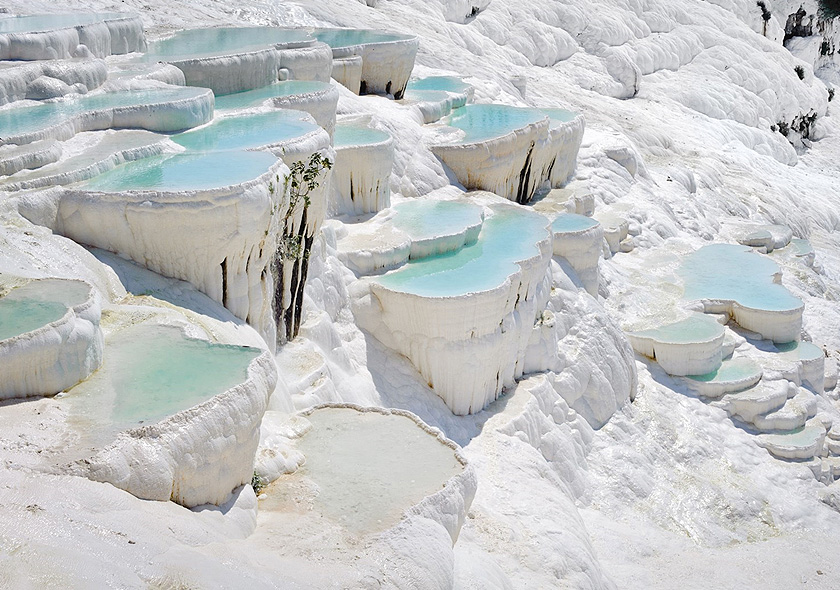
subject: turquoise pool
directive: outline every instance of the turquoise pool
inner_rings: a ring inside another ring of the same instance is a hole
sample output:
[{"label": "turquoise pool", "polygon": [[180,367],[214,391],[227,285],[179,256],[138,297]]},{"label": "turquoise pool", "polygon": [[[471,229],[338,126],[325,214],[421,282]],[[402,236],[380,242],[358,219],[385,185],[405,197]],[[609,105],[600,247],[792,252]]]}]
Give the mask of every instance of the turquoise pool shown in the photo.
[{"label": "turquoise pool", "polygon": [[0,299],[0,340],[12,338],[43,327],[62,318],[69,309],[86,301],[90,293],[90,288],[87,284],[77,281],[68,281],[57,279],[37,280],[13,289]]},{"label": "turquoise pool", "polygon": [[252,90],[216,97],[215,108],[219,110],[244,109],[259,106],[267,100],[274,98],[306,94],[326,91],[331,87],[329,83],[316,81],[290,80],[276,83]]},{"label": "turquoise pool", "polygon": [[452,76],[433,76],[424,78],[410,80],[407,86],[407,90],[426,91],[443,91],[452,93],[461,94],[468,92],[471,86],[458,77]]},{"label": "turquoise pool", "polygon": [[310,42],[312,38],[305,29],[270,27],[219,27],[210,28],[182,30],[169,37],[149,43],[147,52],[143,58],[147,61],[176,61],[249,52],[265,49],[278,44]]},{"label": "turquoise pool", "polygon": [[703,247],[686,257],[678,270],[679,276],[684,280],[685,286],[684,298],[691,300],[703,299],[716,300],[731,300],[749,308],[770,311],[789,311],[801,308],[802,302],[781,285],[772,282],[773,275],[779,271],[778,265],[765,256],[754,252],[749,247],[726,244],[714,244]]},{"label": "turquoise pool", "polygon": [[458,201],[435,201],[420,198],[404,202],[394,207],[395,215],[392,222],[393,226],[409,235],[414,240],[421,240],[448,235],[462,231],[469,227],[481,224],[483,219],[483,207],[475,204]]},{"label": "turquoise pool", "polygon": [[17,33],[40,32],[85,25],[132,16],[126,13],[59,13],[57,14],[43,14],[0,18],[0,33]]},{"label": "turquoise pool", "polygon": [[334,136],[334,147],[345,147],[377,144],[388,140],[391,136],[384,132],[364,126],[355,125],[340,124],[336,126]]},{"label": "turquoise pool", "polygon": [[71,389],[61,402],[68,404],[74,420],[89,424],[97,444],[107,444],[118,431],[143,424],[153,424],[164,418],[194,406],[247,380],[247,367],[262,352],[256,348],[216,344],[205,341],[186,338],[178,327],[142,324],[122,330],[107,340],[103,365],[91,378]]},{"label": "turquoise pool", "polygon": [[441,122],[462,130],[466,133],[458,143],[473,143],[497,138],[545,119],[546,115],[535,109],[520,108],[494,104],[470,104],[456,110]]},{"label": "turquoise pool", "polygon": [[408,35],[403,35],[372,30],[315,28],[311,30],[311,35],[317,39],[333,48],[340,48],[366,44],[388,42],[412,39],[415,37]]},{"label": "turquoise pool", "polygon": [[546,218],[540,214],[507,206],[491,206],[494,214],[485,219],[478,241],[454,252],[408,262],[404,266],[377,279],[381,285],[391,290],[429,297],[449,297],[489,290],[500,286],[504,280],[519,269],[516,262],[535,256],[538,252],[536,243],[548,237]]},{"label": "turquoise pool", "polygon": [[688,376],[688,378],[697,381],[707,383],[721,383],[736,382],[760,378],[762,370],[755,362],[748,358],[744,357],[738,357],[724,360],[721,366],[718,370],[702,375],[696,375]]},{"label": "turquoise pool", "polygon": [[569,213],[561,213],[551,223],[552,232],[557,233],[569,233],[578,232],[595,227],[600,223],[596,220],[582,215]]},{"label": "turquoise pool", "polygon": [[111,108],[158,104],[172,101],[193,98],[204,94],[208,91],[202,88],[180,87],[172,87],[147,90],[125,91],[80,96],[52,102],[45,102],[32,106],[18,107],[0,110],[0,137],[7,138],[44,129],[60,123],[73,116],[92,111]]},{"label": "turquoise pool", "polygon": [[683,320],[656,328],[636,332],[635,336],[649,338],[664,344],[685,344],[697,342],[707,342],[724,335],[725,328],[711,317],[701,314],[695,314]]},{"label": "turquoise pool", "polygon": [[251,149],[279,143],[309,134],[321,128],[313,122],[306,121],[301,113],[294,111],[276,109],[262,113],[218,118],[208,125],[181,133],[172,137],[173,141],[193,152],[210,151]]}]

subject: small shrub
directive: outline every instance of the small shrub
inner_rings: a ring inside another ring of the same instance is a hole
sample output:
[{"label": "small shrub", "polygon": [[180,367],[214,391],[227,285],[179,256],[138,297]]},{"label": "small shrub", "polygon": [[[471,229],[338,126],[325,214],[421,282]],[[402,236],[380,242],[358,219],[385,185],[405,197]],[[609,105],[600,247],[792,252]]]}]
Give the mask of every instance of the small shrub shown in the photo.
[{"label": "small shrub", "polygon": [[265,480],[254,471],[251,482],[251,485],[256,495],[260,494],[266,486]]},{"label": "small shrub", "polygon": [[828,91],[828,102],[830,102],[833,100],[835,93],[835,89],[833,88],[829,88]]},{"label": "small shrub", "polygon": [[826,56],[830,54],[831,52],[831,45],[829,41],[825,39],[824,39],[821,44],[820,49],[820,53],[822,56]]},{"label": "small shrub", "polygon": [[804,80],[805,75],[805,71],[803,67],[801,65],[797,65],[794,69],[800,80]]},{"label": "small shrub", "polygon": [[789,125],[787,122],[781,121],[778,124],[778,131],[783,135],[787,136],[790,130]]},{"label": "small shrub", "polygon": [[756,4],[761,9],[762,15],[762,19],[766,22],[770,20],[772,15],[771,11],[767,9],[765,2],[758,0]]}]

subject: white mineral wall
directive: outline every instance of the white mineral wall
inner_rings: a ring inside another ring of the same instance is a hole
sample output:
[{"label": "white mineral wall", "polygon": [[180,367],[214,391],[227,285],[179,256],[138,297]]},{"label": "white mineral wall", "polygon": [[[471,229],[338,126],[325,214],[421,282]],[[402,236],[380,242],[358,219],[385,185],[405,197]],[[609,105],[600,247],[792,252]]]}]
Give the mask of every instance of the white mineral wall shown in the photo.
[{"label": "white mineral wall", "polygon": [[187,85],[212,89],[215,94],[222,95],[245,91],[268,85],[277,80],[277,65],[276,52],[272,47],[248,53],[173,61],[171,63],[183,72]]},{"label": "white mineral wall", "polygon": [[146,45],[142,22],[139,16],[126,15],[114,20],[43,32],[0,34],[0,60],[24,60],[28,61],[62,59],[73,57],[85,57],[92,54],[97,57],[106,57],[113,54],[121,54],[146,50]]},{"label": "white mineral wall", "polygon": [[759,334],[764,338],[777,343],[784,343],[801,340],[802,320],[804,304],[796,309],[784,311],[775,311],[750,308],[730,300],[701,300],[702,310],[708,313],[725,313],[732,317],[736,323],[746,329]]},{"label": "white mineral wall", "polygon": [[38,329],[0,342],[0,400],[22,397],[52,395],[70,388],[86,378],[101,365],[103,356],[103,336],[99,326],[102,304],[96,289],[91,289],[87,300],[67,310],[62,318]]},{"label": "white mineral wall", "polygon": [[564,142],[566,138],[564,134],[550,135],[548,118],[509,133],[501,137],[475,143],[432,146],[432,150],[455,174],[460,182],[469,189],[484,189],[519,203],[527,203],[539,186],[549,179],[559,154],[561,167],[556,174],[561,175],[564,165],[568,171],[571,152],[565,153]]},{"label": "white mineral wall", "polygon": [[568,181],[575,171],[578,153],[581,145],[585,128],[585,119],[582,115],[578,115],[571,121],[553,127],[548,131],[553,146],[557,146],[556,155],[548,175],[552,188],[560,187]]},{"label": "white mineral wall", "polygon": [[262,87],[281,79],[315,80],[325,82],[329,82],[332,63],[332,53],[328,46],[322,43],[316,43],[307,47],[281,48],[270,47],[257,51],[219,56],[172,61],[184,74],[187,85],[209,88],[219,95],[235,93]]},{"label": "white mineral wall", "polygon": [[654,338],[628,333],[627,337],[635,351],[649,358],[655,359],[666,373],[679,376],[707,374],[719,368],[723,359],[723,344],[725,337],[724,333],[710,340],[687,343],[669,343],[658,341]]},{"label": "white mineral wall", "polygon": [[360,86],[360,93],[387,94],[393,95],[395,99],[401,99],[404,92],[414,66],[416,55],[419,48],[419,39],[412,38],[385,42],[380,42],[334,49],[332,53],[333,58],[344,58],[359,55],[362,59],[362,68]]},{"label": "white mineral wall", "polygon": [[48,127],[14,136],[0,137],[0,145],[29,143],[43,139],[56,139],[62,141],[70,138],[81,132],[120,128],[136,128],[159,132],[175,132],[198,126],[210,121],[213,115],[215,101],[213,93],[209,90],[196,96],[151,104],[102,109],[85,112]]},{"label": "white mineral wall", "polygon": [[359,56],[349,56],[347,57],[333,59],[331,73],[331,77],[355,94],[359,95],[362,76],[362,58]]},{"label": "white mineral wall", "polygon": [[269,171],[253,181],[222,189],[171,193],[148,191],[128,191],[116,194],[69,189],[62,192],[57,208],[53,230],[78,242],[114,252],[163,275],[187,281],[255,328],[271,346],[276,341],[276,327],[272,311],[274,287],[270,266],[274,259],[279,229],[276,225],[288,206],[288,189],[282,184],[271,192],[268,185],[278,176],[283,179],[290,171],[279,161]]},{"label": "white mineral wall", "polygon": [[603,229],[600,223],[594,226],[581,231],[569,232],[558,232],[553,234],[553,251],[555,256],[562,257],[573,268],[584,288],[593,296],[597,296],[599,287],[600,278],[599,263],[603,250]]},{"label": "white mineral wall", "polygon": [[331,85],[328,89],[321,91],[289,96],[276,97],[271,100],[275,107],[303,111],[312,115],[318,125],[325,129],[331,138],[334,132],[336,121],[336,113],[339,97],[339,91]]},{"label": "white mineral wall", "polygon": [[278,71],[285,73],[285,79],[310,80],[325,82],[329,82],[331,76],[333,59],[331,48],[324,43],[316,42],[310,46],[281,48],[276,51],[276,62]]},{"label": "white mineral wall", "polygon": [[[0,70],[0,105],[28,98],[34,98],[33,89],[37,85],[36,81],[43,78],[64,84],[67,90],[64,94],[71,92],[84,92],[92,90],[104,84],[108,76],[107,66],[104,61],[96,59],[88,60],[60,60],[44,62],[28,63],[15,67]],[[43,98],[53,98],[45,96]]]},{"label": "white mineral wall", "polygon": [[375,282],[357,286],[353,308],[357,323],[389,347],[406,356],[455,414],[464,415],[480,411],[497,398],[503,388],[512,386],[525,369],[525,354],[534,324],[534,320],[547,303],[550,286],[546,273],[551,257],[551,242],[548,236],[539,242],[534,256],[519,262],[519,268],[496,289],[454,297],[425,297],[393,291]]},{"label": "white mineral wall", "polygon": [[107,482],[140,498],[161,501],[171,500],[187,507],[224,503],[237,486],[251,482],[255,455],[259,440],[259,426],[277,379],[276,365],[271,354],[265,351],[248,366],[248,380],[194,407],[171,416],[154,425],[140,427],[120,434],[115,442],[87,461],[86,468],[88,477],[97,481]]},{"label": "white mineral wall", "polygon": [[394,160],[394,140],[390,138],[382,143],[353,146],[336,147],[336,158],[333,173],[333,187],[330,205],[330,213],[336,215],[356,215],[378,212],[390,206],[390,178]]},{"label": "white mineral wall", "polygon": [[0,176],[8,176],[25,169],[35,169],[59,160],[63,151],[60,143],[53,140],[44,140],[20,147],[12,145],[0,150]]}]

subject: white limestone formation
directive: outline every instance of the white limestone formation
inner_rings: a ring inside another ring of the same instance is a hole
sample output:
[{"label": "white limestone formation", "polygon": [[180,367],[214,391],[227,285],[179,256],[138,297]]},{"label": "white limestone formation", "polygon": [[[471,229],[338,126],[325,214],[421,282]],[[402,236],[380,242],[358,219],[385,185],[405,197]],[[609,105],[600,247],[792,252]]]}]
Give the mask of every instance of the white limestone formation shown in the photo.
[{"label": "white limestone formation", "polygon": [[[402,97],[414,66],[415,59],[420,43],[416,37],[411,36],[371,32],[372,36],[357,43],[351,42],[349,44],[339,43],[332,47],[332,59],[361,57],[362,61],[359,90],[360,94],[379,94],[392,95],[396,100]],[[342,30],[316,29],[316,37],[319,32],[340,34]],[[346,78],[355,85],[355,73]]]},{"label": "white limestone formation", "polygon": [[656,361],[668,374],[681,376],[707,374],[719,368],[724,357],[723,348],[725,337],[725,328],[713,318],[700,314],[696,314],[681,321],[646,330],[626,330],[627,337],[636,352]]},{"label": "white limestone formation", "polygon": [[271,100],[275,107],[303,111],[312,115],[318,125],[325,129],[332,139],[336,123],[336,111],[339,98],[338,90],[331,85],[325,83],[323,88],[316,90],[305,91],[284,96],[275,97]]},{"label": "white limestone formation", "polygon": [[599,262],[602,256],[604,232],[600,223],[594,220],[574,214],[561,214],[552,222],[553,248],[554,255],[560,257],[569,264],[579,279],[583,287],[593,296],[597,296],[598,292],[600,279]]},{"label": "white limestone formation", "polygon": [[33,62],[0,70],[0,105],[26,99],[40,99],[53,98],[72,93],[85,93],[103,85],[109,75],[104,61],[96,59],[74,59]]},{"label": "white limestone formation", "polygon": [[176,502],[189,508],[205,504],[223,504],[237,486],[250,483],[253,475],[253,460],[259,441],[259,425],[277,381],[277,371],[272,355],[265,351],[249,364],[246,381],[189,409],[177,413],[154,424],[137,427],[119,434],[114,442],[84,462],[80,470],[92,480],[110,483],[142,499]]},{"label": "white limestone formation", "polygon": [[102,94],[104,105],[99,104],[87,110],[65,114],[46,120],[44,124],[14,133],[0,138],[0,145],[29,143],[44,139],[66,140],[82,132],[118,128],[141,129],[158,132],[169,132],[180,131],[206,123],[213,117],[214,97],[210,89],[171,87],[161,89],[141,91],[137,100],[126,106],[119,104],[120,93],[114,93],[114,106],[106,105],[111,93]]},{"label": "white limestone formation", "polygon": [[355,94],[359,95],[361,86],[363,60],[361,56],[353,55],[345,57],[334,58],[332,64],[331,77],[336,81]]},{"label": "white limestone formation", "polygon": [[[31,326],[29,330],[0,340],[0,400],[22,397],[52,395],[69,388],[86,378],[101,365],[103,350],[103,336],[99,326],[102,303],[97,291],[82,281],[44,278],[32,280],[0,296],[0,316],[5,329],[34,311],[28,307],[54,303],[58,309],[54,319],[43,325]],[[10,307],[12,297],[16,299],[17,307]]]},{"label": "white limestone formation", "polygon": [[[144,190],[125,190],[118,192],[98,192],[76,187],[61,191],[53,202],[29,205],[29,211],[39,208],[43,213],[39,222],[77,242],[115,252],[163,275],[187,281],[254,327],[270,345],[275,342],[276,324],[272,309],[274,286],[271,269],[281,228],[277,227],[278,217],[282,217],[288,204],[288,187],[281,183],[269,191],[269,184],[290,173],[282,161],[278,161],[257,178],[236,185],[214,189],[174,191]],[[185,231],[184,220],[188,220],[189,231]]]},{"label": "white limestone formation", "polygon": [[17,17],[15,23],[8,23],[0,33],[0,60],[48,60],[91,56],[102,57],[146,50],[146,45],[142,22],[139,16],[126,13],[75,13],[69,14],[42,15]]},{"label": "white limestone formation", "polygon": [[389,134],[366,128],[358,124],[346,126],[346,134],[340,125],[336,133],[335,145],[336,157],[333,172],[332,190],[329,209],[332,215],[356,215],[378,212],[390,206],[390,179],[394,158],[394,142]]}]

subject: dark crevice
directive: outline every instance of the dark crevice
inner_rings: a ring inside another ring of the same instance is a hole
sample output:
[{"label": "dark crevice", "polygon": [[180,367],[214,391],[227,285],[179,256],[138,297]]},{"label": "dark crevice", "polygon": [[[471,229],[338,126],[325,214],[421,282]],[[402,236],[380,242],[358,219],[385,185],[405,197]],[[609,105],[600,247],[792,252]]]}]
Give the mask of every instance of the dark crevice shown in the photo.
[{"label": "dark crevice", "polygon": [[226,258],[220,263],[221,271],[222,283],[221,298],[221,302],[223,306],[227,307],[227,260]]},{"label": "dark crevice", "polygon": [[368,94],[367,93],[367,87],[366,82],[367,81],[363,80],[360,83],[360,95]]},{"label": "dark crevice", "polygon": [[529,189],[532,163],[532,157],[535,144],[532,142],[529,148],[524,165],[520,173],[518,189],[517,188],[516,202],[520,204],[526,204],[530,199]]}]

